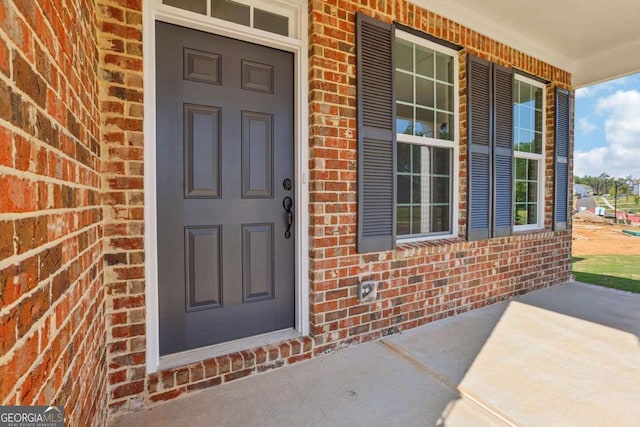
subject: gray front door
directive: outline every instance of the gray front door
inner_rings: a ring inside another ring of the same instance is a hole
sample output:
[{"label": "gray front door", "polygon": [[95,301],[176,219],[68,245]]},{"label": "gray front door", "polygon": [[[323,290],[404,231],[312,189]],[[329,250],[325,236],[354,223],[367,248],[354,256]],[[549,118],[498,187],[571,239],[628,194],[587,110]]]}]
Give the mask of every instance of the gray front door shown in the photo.
[{"label": "gray front door", "polygon": [[156,26],[157,159],[157,220],[160,350],[161,355],[294,327],[294,241],[293,228],[287,233],[289,213],[284,209],[293,203],[293,59],[290,53],[159,22]]}]

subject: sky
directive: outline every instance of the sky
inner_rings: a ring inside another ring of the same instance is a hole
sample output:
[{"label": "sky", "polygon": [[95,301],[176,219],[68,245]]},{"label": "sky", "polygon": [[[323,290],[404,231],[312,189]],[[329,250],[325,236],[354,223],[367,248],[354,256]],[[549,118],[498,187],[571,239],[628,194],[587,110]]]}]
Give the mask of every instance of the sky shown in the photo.
[{"label": "sky", "polygon": [[640,179],[640,74],[633,75],[576,90],[575,109],[575,131],[574,176],[599,176],[604,172],[612,177],[625,178],[629,175]]}]

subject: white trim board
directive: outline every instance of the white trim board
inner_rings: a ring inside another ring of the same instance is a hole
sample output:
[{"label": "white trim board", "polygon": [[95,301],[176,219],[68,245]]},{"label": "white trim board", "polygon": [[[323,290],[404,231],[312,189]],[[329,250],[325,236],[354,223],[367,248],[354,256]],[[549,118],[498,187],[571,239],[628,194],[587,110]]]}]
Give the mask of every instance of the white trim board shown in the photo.
[{"label": "white trim board", "polygon": [[[294,16],[290,25],[291,33],[300,37],[291,38],[247,27],[164,5],[158,0],[143,2],[144,126],[144,187],[145,207],[144,212],[146,320],[146,373],[152,373],[185,360],[191,362],[221,355],[221,351],[236,351],[279,341],[309,334],[309,302],[308,256],[309,240],[307,231],[309,226],[308,161],[308,136],[307,33],[308,21],[307,4],[305,0],[273,0],[259,1],[262,6],[271,4],[278,8],[289,8]],[[283,50],[294,53],[294,107],[295,111],[294,128],[295,210],[295,282],[296,300],[294,329],[245,339],[163,357],[162,363],[159,352],[159,318],[157,261],[156,168],[156,136],[155,21],[161,21]]]}]

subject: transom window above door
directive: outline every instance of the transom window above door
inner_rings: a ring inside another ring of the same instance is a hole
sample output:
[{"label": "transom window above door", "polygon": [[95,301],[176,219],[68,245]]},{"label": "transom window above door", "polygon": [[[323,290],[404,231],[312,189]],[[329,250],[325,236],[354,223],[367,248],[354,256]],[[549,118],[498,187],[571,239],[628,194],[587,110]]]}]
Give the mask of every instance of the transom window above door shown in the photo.
[{"label": "transom window above door", "polygon": [[253,28],[288,37],[293,35],[291,29],[293,13],[285,8],[277,10],[271,5],[249,2],[225,0],[162,0],[162,4],[208,16],[248,27]]}]

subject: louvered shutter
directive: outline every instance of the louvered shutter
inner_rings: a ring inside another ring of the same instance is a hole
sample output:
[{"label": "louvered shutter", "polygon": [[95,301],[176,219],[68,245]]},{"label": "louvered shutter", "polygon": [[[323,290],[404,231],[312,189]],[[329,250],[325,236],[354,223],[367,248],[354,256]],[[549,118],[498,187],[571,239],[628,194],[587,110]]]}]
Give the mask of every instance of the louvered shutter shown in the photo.
[{"label": "louvered shutter", "polygon": [[372,252],[393,249],[395,245],[395,156],[396,151],[394,122],[393,61],[392,49],[393,45],[393,30],[391,25],[357,13],[357,83],[358,139],[358,252]]},{"label": "louvered shutter", "polygon": [[555,182],[554,195],[554,230],[563,230],[567,229],[568,213],[569,175],[569,161],[570,127],[570,94],[568,91],[556,88],[555,95],[555,120],[554,177]]},{"label": "louvered shutter", "polygon": [[468,55],[467,85],[467,107],[468,115],[467,119],[468,133],[468,211],[467,234],[468,240],[479,240],[489,238],[490,232],[491,204],[491,163],[492,159],[491,140],[492,130],[491,97],[492,89],[491,66],[490,62]]},{"label": "louvered shutter", "polygon": [[494,116],[493,149],[493,228],[492,237],[501,237],[511,235],[513,227],[513,187],[514,183],[513,176],[513,76],[512,69],[493,64],[494,77],[493,94],[495,117]]}]

